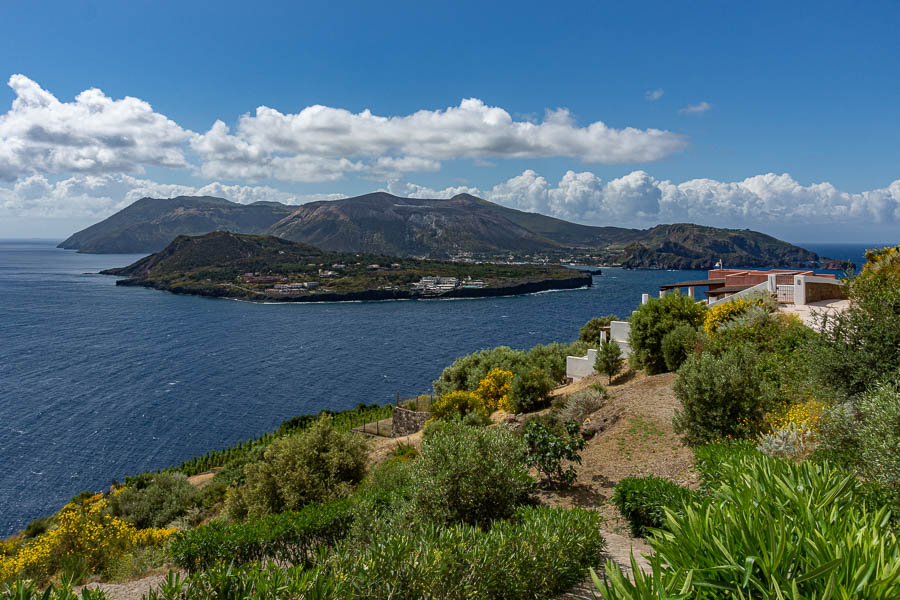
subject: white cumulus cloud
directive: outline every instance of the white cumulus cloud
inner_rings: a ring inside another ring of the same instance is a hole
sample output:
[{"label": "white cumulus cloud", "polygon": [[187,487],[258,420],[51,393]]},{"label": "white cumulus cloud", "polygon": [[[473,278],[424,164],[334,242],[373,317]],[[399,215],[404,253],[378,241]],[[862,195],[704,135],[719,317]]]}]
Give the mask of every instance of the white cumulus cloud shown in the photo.
[{"label": "white cumulus cloud", "polygon": [[651,226],[659,223],[690,222],[725,227],[755,227],[765,230],[793,226],[826,225],[832,227],[837,223],[862,229],[871,225],[900,225],[900,179],[886,187],[858,193],[840,191],[830,183],[820,183],[804,186],[787,174],[762,174],[735,182],[723,182],[710,179],[694,179],[679,183],[657,179],[645,171],[638,170],[605,182],[592,172],[567,171],[555,185],[533,170],[526,170],[521,174],[486,189],[456,187],[438,190],[412,184],[396,185],[393,192],[414,192],[417,197],[448,198],[458,193],[465,192],[515,208],[588,224],[626,226]]},{"label": "white cumulus cloud", "polygon": [[0,216],[39,218],[91,218],[102,219],[143,197],[168,198],[179,196],[209,196],[225,198],[238,203],[247,204],[259,201],[272,201],[295,205],[317,200],[332,200],[347,197],[339,193],[313,194],[294,194],[267,186],[237,185],[214,182],[201,186],[194,186],[160,183],[149,179],[117,174],[107,175],[76,175],[52,182],[42,175],[34,175],[18,180],[11,188],[0,187]]},{"label": "white cumulus cloud", "polygon": [[0,116],[0,179],[9,181],[35,173],[140,173],[148,165],[176,168],[188,167],[184,152],[190,133],[168,118],[155,112],[149,104],[136,98],[111,99],[98,89],[88,89],[77,95],[73,102],[61,102],[52,94],[24,75],[14,74],[8,81],[16,96],[9,111]]},{"label": "white cumulus cloud", "polygon": [[442,110],[420,110],[407,115],[381,116],[366,110],[358,113],[317,104],[289,114],[264,106],[238,118],[233,130],[220,118],[205,132],[192,132],[158,112],[148,103],[132,96],[114,100],[95,87],[81,92],[70,102],[61,101],[25,75],[15,74],[8,81],[16,96],[9,111],[0,115],[0,180],[11,181],[37,174],[141,174],[147,166],[182,169],[187,168],[207,178],[252,181],[270,179],[293,182],[337,181],[350,174],[385,178],[412,172],[439,171],[444,160],[467,159],[482,163],[492,159],[568,157],[587,163],[615,164],[654,161],[681,151],[687,143],[683,136],[659,129],[613,128],[598,120],[581,127],[566,109],[548,110],[543,120],[516,120],[505,110],[472,97]]},{"label": "white cumulus cloud", "polygon": [[708,111],[712,108],[712,104],[706,101],[702,101],[698,103],[693,105],[689,105],[680,109],[679,112],[683,114],[700,114]]},{"label": "white cumulus cloud", "polygon": [[[421,110],[405,116],[378,116],[367,110],[358,113],[319,105],[307,107],[295,114],[286,114],[264,106],[240,118],[234,133],[220,120],[205,134],[193,136],[191,144],[202,160],[202,174],[212,177],[270,177],[294,181],[318,181],[339,178],[341,173],[356,171],[394,172],[433,171],[440,168],[440,161],[456,159],[572,157],[587,162],[608,164],[659,160],[683,149],[687,142],[679,135],[658,129],[612,128],[599,121],[580,128],[566,109],[548,111],[542,122],[517,121],[504,109],[487,105],[479,99],[471,98],[443,110]],[[305,163],[311,165],[310,169],[300,168]]]}]

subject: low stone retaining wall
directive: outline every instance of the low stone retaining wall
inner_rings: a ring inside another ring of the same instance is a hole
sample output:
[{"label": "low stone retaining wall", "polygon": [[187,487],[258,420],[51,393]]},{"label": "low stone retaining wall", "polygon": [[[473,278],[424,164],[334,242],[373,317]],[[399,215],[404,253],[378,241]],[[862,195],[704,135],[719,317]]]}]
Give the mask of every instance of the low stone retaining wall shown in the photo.
[{"label": "low stone retaining wall", "polygon": [[394,438],[407,436],[417,432],[423,428],[426,421],[432,416],[430,412],[420,411],[413,411],[397,406],[393,408],[392,429],[392,436]]},{"label": "low stone retaining wall", "polygon": [[832,283],[812,282],[806,282],[805,295],[805,300],[807,304],[823,300],[834,299],[844,299],[848,298],[846,290],[843,286]]}]

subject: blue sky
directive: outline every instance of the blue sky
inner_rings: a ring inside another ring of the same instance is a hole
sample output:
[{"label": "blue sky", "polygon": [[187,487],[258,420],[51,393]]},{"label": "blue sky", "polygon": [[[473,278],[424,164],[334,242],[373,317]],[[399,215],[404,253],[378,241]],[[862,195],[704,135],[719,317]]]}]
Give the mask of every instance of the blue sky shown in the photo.
[{"label": "blue sky", "polygon": [[[891,2],[701,3],[426,3],[134,2],[21,2],[0,7],[0,78],[22,75],[14,86],[0,88],[0,234],[61,236],[110,214],[140,196],[212,191],[238,201],[273,199],[294,203],[388,189],[400,195],[445,196],[465,190],[508,205],[587,223],[641,226],[677,220],[759,229],[791,240],[895,241],[900,230],[900,5]],[[420,118],[391,123],[358,115],[367,110],[377,117],[405,117],[426,110]],[[76,96],[94,87],[102,91],[102,100],[76,102]],[[130,96],[150,107],[117,104]],[[29,107],[15,109],[15,99],[31,97]],[[319,115],[303,110],[317,104],[328,108]],[[466,98],[480,101],[455,112]],[[261,118],[256,107],[273,109]]]}]

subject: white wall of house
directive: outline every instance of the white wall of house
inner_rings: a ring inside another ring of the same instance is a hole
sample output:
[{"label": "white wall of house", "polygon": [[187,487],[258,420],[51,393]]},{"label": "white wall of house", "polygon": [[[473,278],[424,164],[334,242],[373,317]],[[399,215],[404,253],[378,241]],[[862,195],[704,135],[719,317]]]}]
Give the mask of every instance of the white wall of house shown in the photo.
[{"label": "white wall of house", "polygon": [[[571,356],[567,356],[566,363],[566,376],[574,381],[577,381],[585,377],[595,374],[594,365],[596,361],[597,349],[589,349],[586,356],[582,357]],[[632,352],[630,344],[628,342],[630,331],[630,323],[623,321],[613,321],[610,325],[610,338],[617,343],[622,351],[623,356],[628,357]]]},{"label": "white wall of house", "polygon": [[597,350],[593,349],[589,349],[586,357],[567,356],[566,363],[566,375],[574,381],[577,381],[583,378],[591,375],[595,373],[594,366],[596,359]]}]

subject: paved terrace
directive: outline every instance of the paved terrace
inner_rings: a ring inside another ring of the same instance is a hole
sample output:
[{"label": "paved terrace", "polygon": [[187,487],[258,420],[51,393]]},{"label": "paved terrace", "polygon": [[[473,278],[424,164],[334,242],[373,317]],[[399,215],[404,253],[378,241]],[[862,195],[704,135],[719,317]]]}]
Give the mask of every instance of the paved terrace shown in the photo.
[{"label": "paved terrace", "polygon": [[846,310],[850,304],[849,300],[843,299],[831,299],[813,302],[805,305],[787,304],[779,304],[779,311],[790,314],[795,314],[809,327],[816,328],[816,315],[824,313],[829,314],[837,314]]}]

